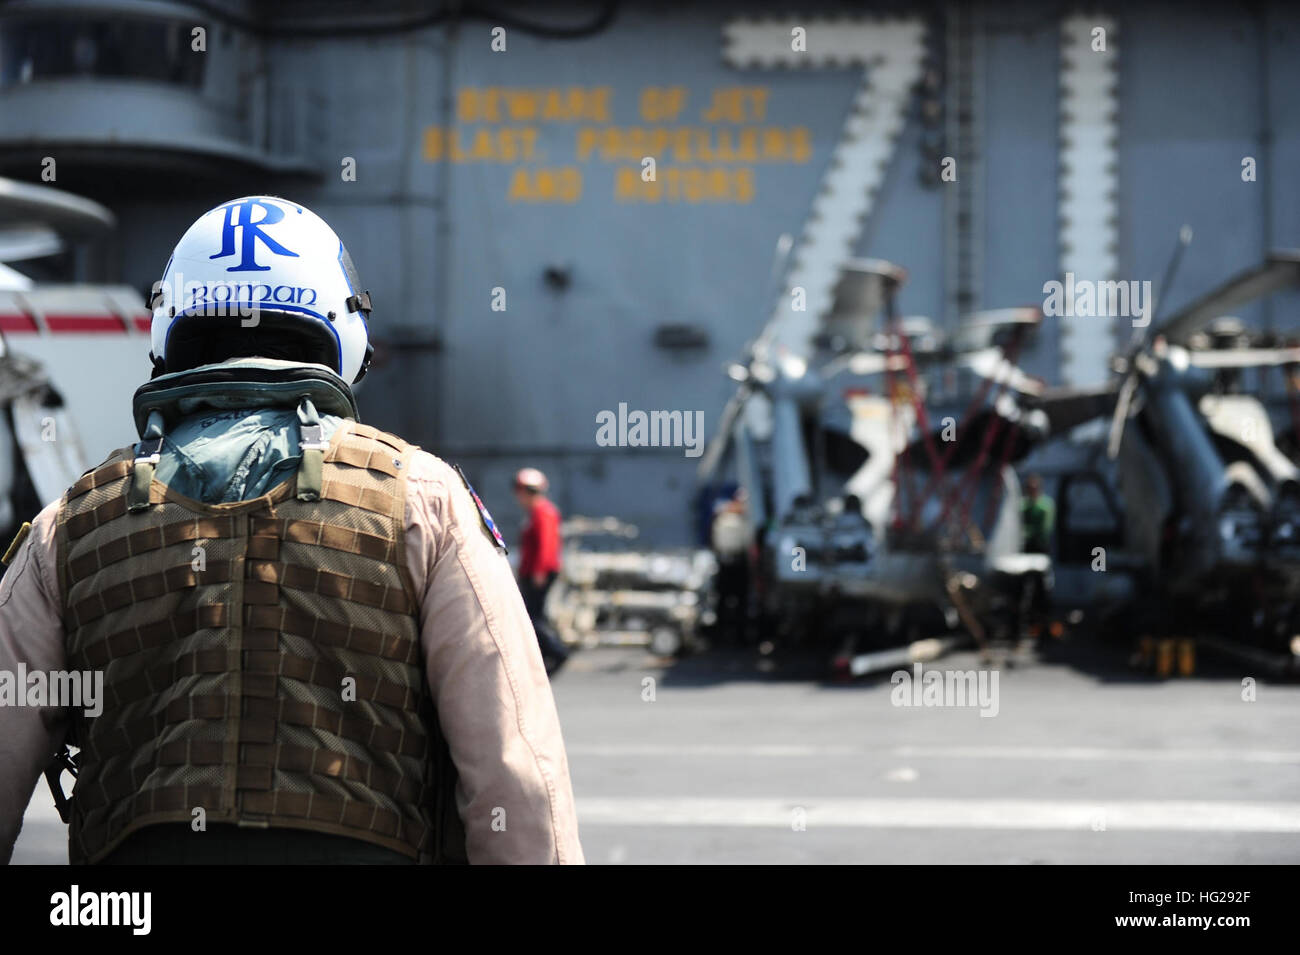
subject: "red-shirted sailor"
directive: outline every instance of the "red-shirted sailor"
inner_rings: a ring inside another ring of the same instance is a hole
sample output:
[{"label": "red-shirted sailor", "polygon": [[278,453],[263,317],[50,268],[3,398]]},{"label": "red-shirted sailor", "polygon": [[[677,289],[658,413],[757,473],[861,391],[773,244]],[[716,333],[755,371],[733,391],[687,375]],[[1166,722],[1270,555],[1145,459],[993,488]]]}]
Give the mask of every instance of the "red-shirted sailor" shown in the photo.
[{"label": "red-shirted sailor", "polygon": [[548,481],[540,469],[524,468],[516,473],[514,487],[516,498],[526,517],[521,537],[521,555],[518,573],[521,594],[537,635],[547,672],[553,674],[567,661],[569,650],[554,632],[545,615],[546,596],[561,567],[561,553],[560,512],[546,496]]}]

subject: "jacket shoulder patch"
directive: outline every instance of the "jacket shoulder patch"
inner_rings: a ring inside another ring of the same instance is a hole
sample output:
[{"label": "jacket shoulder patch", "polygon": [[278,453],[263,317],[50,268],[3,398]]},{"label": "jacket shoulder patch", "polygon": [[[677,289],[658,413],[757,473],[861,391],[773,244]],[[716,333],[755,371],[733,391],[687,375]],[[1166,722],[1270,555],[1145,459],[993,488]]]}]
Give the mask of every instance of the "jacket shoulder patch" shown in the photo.
[{"label": "jacket shoulder patch", "polygon": [[459,465],[452,466],[464,484],[475,504],[484,527],[490,535],[499,549],[504,553],[508,554],[508,548],[490,513],[470,483]]}]

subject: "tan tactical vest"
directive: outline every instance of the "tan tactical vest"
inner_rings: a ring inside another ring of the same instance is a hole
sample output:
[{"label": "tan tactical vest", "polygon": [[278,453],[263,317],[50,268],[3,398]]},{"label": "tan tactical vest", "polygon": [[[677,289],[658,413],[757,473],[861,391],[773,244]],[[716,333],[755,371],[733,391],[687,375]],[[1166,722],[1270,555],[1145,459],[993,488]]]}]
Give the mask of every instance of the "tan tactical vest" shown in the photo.
[{"label": "tan tactical vest", "polygon": [[[404,560],[405,491],[413,446],[367,426],[345,420],[324,451],[318,500],[299,500],[301,475],[250,501],[208,505],[173,492],[135,462],[136,447],[121,449],[68,490],[58,517],[59,564],[69,668],[104,670],[104,712],[92,719],[75,710],[73,741],[82,748],[70,824],[70,861],[96,863],[135,830],[161,822],[192,822],[201,807],[208,822],[250,827],[287,827],[354,837],[426,862],[444,855],[434,820],[456,814],[448,782],[454,772],[433,718],[417,627],[418,601]],[[139,495],[135,509],[127,509],[134,469]]]}]

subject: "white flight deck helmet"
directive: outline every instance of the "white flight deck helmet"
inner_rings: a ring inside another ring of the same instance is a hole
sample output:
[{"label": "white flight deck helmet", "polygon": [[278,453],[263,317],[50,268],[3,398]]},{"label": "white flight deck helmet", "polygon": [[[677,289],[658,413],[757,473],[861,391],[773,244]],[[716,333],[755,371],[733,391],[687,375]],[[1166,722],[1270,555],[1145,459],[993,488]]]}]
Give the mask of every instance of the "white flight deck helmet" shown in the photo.
[{"label": "white flight deck helmet", "polygon": [[306,207],[275,196],[249,196],[224,203],[201,216],[179,240],[152,297],[151,351],[157,374],[176,372],[243,353],[327,365],[349,384],[359,381],[366,373],[373,350],[368,340],[369,294],[361,289],[350,256],[331,227]]}]

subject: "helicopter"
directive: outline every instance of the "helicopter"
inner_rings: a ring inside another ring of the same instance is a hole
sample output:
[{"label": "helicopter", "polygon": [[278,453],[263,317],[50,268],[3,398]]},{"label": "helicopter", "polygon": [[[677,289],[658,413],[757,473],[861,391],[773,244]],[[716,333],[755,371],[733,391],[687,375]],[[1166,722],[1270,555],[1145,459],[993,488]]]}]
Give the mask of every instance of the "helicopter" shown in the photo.
[{"label": "helicopter", "polygon": [[[1193,635],[1212,645],[1265,662],[1270,668],[1295,669],[1300,653],[1300,509],[1300,468],[1277,444],[1273,422],[1264,400],[1243,390],[1244,372],[1300,365],[1300,349],[1271,340],[1254,340],[1230,313],[1246,303],[1300,283],[1300,250],[1272,252],[1262,264],[1239,274],[1167,318],[1137,329],[1127,350],[1111,359],[1116,379],[1090,397],[1113,394],[1106,434],[1094,446],[1100,460],[1093,472],[1104,477],[1115,520],[1103,543],[1114,546],[1119,567],[1136,575],[1138,584],[1125,611],[1131,626],[1148,631]],[[1063,517],[1058,550],[1075,549],[1067,519]]]},{"label": "helicopter", "polygon": [[771,322],[746,356],[727,370],[738,386],[700,463],[698,480],[708,488],[729,460],[749,511],[751,590],[756,593],[764,647],[836,644],[834,665],[859,672],[854,663],[875,648],[900,646],[928,628],[963,629],[982,644],[1012,626],[1023,581],[1050,575],[1050,557],[1022,552],[1021,496],[1013,464],[1051,434],[1052,422],[1042,407],[1027,408],[1025,398],[1042,396],[1046,386],[1014,364],[1019,348],[1043,317],[1037,308],[1007,309],[975,316],[954,335],[945,337],[924,318],[897,316],[895,301],[907,271],[884,260],[854,259],[842,265],[832,304],[803,352],[774,343]]}]

